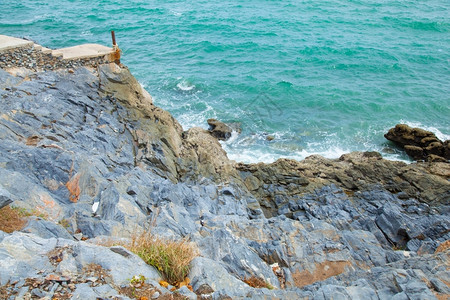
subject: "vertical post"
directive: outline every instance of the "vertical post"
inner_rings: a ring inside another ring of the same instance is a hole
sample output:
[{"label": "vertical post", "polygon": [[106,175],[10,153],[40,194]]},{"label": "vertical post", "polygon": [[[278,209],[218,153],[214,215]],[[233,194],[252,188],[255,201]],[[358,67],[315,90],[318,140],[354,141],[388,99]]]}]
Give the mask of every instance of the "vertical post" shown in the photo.
[{"label": "vertical post", "polygon": [[117,45],[115,37],[115,33],[112,29],[111,33],[113,48],[114,53],[113,51],[111,58],[116,64],[120,64],[120,50],[118,46]]},{"label": "vertical post", "polygon": [[117,45],[116,44],[115,33],[112,29],[111,34],[113,47]]}]

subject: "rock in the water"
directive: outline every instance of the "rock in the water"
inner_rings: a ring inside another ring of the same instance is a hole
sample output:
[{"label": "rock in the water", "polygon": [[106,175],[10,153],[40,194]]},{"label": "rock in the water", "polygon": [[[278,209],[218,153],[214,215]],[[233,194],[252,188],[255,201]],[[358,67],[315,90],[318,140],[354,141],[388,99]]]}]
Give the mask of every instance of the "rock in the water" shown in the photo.
[{"label": "rock in the water", "polygon": [[393,128],[392,128],[384,135],[386,139],[394,142],[404,148],[407,154],[416,160],[429,160],[436,161],[440,160],[434,156],[441,157],[440,161],[445,161],[450,160],[450,154],[449,141],[442,142],[442,141],[438,139],[434,133],[418,128],[412,128],[405,124],[398,124]]},{"label": "rock in the water", "polygon": [[218,120],[214,119],[208,119],[207,122],[209,125],[209,132],[215,137],[220,140],[224,140],[224,141],[228,140],[231,136],[233,131],[231,127],[224,123]]}]

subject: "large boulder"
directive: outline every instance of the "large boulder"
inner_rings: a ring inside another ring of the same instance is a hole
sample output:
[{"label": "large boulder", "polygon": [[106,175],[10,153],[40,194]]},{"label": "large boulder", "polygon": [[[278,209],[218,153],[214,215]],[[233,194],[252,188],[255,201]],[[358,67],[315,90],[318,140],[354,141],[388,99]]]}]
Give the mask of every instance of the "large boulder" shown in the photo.
[{"label": "large boulder", "polygon": [[420,128],[412,128],[405,124],[398,124],[393,128],[392,128],[384,135],[386,139],[394,142],[404,148],[407,154],[415,160],[445,161],[450,160],[450,145],[449,140],[444,142],[438,139],[434,133]]}]

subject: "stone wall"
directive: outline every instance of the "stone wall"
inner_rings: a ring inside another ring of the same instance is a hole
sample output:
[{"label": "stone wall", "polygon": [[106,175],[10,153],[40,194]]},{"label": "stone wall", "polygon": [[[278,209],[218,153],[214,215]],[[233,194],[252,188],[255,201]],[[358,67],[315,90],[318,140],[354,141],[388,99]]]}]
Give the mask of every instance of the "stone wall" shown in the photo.
[{"label": "stone wall", "polygon": [[60,56],[54,56],[51,52],[47,53],[37,49],[33,45],[29,46],[16,48],[0,52],[0,68],[4,69],[16,67],[24,67],[33,71],[48,70],[52,70],[64,68],[73,68],[81,66],[96,67],[100,64],[112,62],[108,55],[88,58],[64,59]]}]

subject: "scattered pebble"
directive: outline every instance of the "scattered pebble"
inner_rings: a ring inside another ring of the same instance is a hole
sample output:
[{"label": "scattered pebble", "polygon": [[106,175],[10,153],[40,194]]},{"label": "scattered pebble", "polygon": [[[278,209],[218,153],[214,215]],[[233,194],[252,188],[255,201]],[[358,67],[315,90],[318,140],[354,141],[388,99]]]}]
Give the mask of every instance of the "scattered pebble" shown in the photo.
[{"label": "scattered pebble", "polygon": [[55,57],[50,54],[46,54],[39,50],[36,50],[32,45],[27,47],[22,47],[8,50],[1,53],[0,58],[0,68],[23,67],[34,71],[62,69],[69,68],[68,73],[74,73],[73,67],[87,66],[95,67],[101,64],[109,62],[103,57],[99,57],[70,60],[64,60],[60,57]]},{"label": "scattered pebble", "polygon": [[159,297],[160,295],[160,293],[159,292],[155,292],[152,296],[152,299],[155,299]]}]

